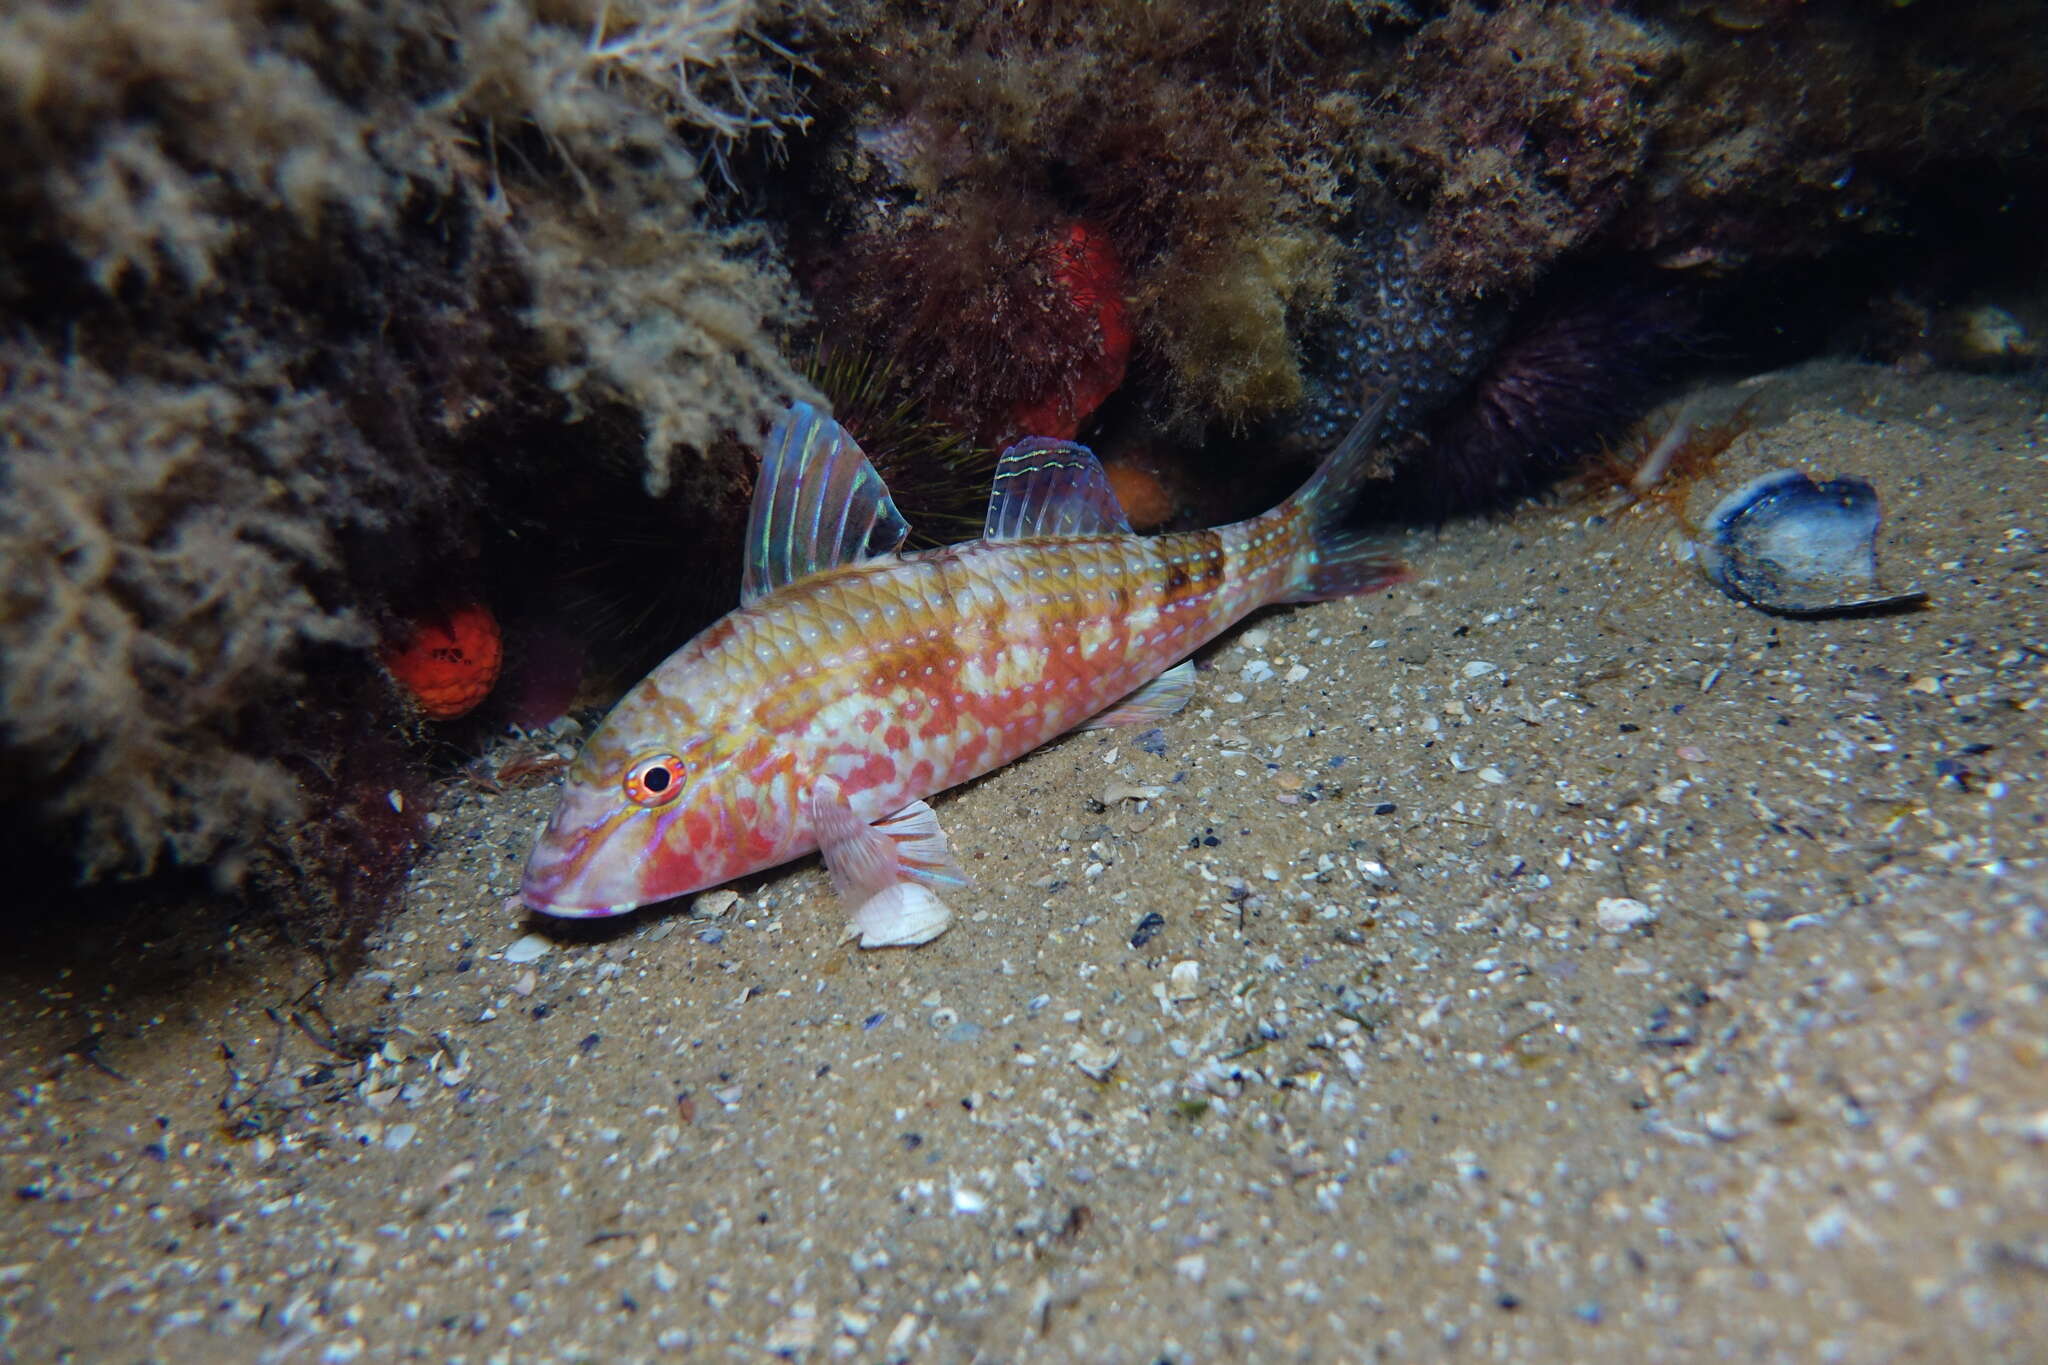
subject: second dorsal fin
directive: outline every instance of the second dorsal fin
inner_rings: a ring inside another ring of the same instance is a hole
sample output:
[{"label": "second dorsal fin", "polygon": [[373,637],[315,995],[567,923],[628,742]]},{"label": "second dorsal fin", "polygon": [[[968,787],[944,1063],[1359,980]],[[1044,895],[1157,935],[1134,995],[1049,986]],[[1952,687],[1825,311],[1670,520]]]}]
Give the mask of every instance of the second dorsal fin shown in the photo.
[{"label": "second dorsal fin", "polygon": [[820,570],[893,552],[908,534],[908,526],[894,505],[885,482],[850,435],[835,420],[808,403],[798,402],[777,422],[764,446],[763,462],[750,511],[742,589],[742,604],[751,604],[775,589]]},{"label": "second dorsal fin", "polygon": [[997,464],[984,530],[984,539],[1003,540],[1132,532],[1130,524],[1097,458],[1085,447],[1069,441],[1038,437],[1016,443],[1004,451]]}]

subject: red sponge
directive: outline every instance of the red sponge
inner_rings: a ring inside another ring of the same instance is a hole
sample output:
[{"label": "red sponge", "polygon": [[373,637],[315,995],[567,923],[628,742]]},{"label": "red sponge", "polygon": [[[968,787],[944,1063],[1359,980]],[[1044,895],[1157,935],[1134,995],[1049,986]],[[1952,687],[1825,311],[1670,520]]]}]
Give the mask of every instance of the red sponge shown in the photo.
[{"label": "red sponge", "polygon": [[1100,343],[1091,360],[1068,374],[1049,392],[1018,405],[1011,415],[1015,435],[1071,439],[1091,414],[1123,383],[1133,340],[1123,294],[1124,278],[1122,267],[1104,232],[1086,222],[1075,222],[1050,247],[1050,277],[1053,284],[1098,333]]},{"label": "red sponge", "polygon": [[502,640],[499,626],[487,606],[479,602],[462,605],[445,614],[416,621],[404,638],[380,649],[381,661],[426,716],[441,721],[466,714],[487,696],[498,677],[502,661]]}]

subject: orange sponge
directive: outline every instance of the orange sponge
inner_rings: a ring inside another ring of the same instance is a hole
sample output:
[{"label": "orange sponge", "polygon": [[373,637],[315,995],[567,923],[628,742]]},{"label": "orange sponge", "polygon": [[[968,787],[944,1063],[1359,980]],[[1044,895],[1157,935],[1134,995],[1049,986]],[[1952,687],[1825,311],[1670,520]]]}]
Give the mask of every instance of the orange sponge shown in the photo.
[{"label": "orange sponge", "polygon": [[403,638],[380,649],[380,660],[427,717],[439,720],[455,719],[471,710],[488,694],[499,676],[503,653],[501,632],[493,614],[479,601],[458,607],[443,615],[417,620]]}]

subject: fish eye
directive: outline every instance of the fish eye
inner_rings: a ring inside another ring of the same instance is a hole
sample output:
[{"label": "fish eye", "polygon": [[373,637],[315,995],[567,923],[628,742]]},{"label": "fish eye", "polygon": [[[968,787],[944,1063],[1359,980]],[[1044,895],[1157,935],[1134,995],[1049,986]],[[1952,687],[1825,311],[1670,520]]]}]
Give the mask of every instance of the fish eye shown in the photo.
[{"label": "fish eye", "polygon": [[628,767],[623,785],[626,796],[637,805],[651,808],[663,805],[674,799],[682,791],[686,769],[681,759],[674,755],[665,753],[643,757]]}]

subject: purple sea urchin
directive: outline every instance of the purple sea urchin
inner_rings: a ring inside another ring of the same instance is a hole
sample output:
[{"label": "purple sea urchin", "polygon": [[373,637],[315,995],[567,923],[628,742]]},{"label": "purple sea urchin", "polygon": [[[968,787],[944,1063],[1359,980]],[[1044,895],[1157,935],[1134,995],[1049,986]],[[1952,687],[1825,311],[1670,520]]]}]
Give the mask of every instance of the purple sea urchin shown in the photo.
[{"label": "purple sea urchin", "polygon": [[1632,419],[1674,361],[1696,343],[1701,311],[1687,295],[1632,281],[1612,281],[1562,289],[1526,307],[1467,391],[1445,407],[1442,420],[1427,428],[1421,447],[1402,459],[1384,504],[1391,515],[1438,517],[1495,506],[1532,491],[1560,473],[1602,435]]},{"label": "purple sea urchin", "polygon": [[1307,331],[1301,347],[1307,402],[1289,418],[1282,440],[1290,450],[1313,451],[1334,441],[1372,394],[1392,387],[1397,394],[1390,414],[1395,482],[1386,497],[1391,514],[1434,517],[1491,506],[1539,487],[1605,432],[1632,418],[1649,388],[1697,330],[1698,309],[1665,285],[1629,274],[1612,278],[1575,274],[1517,308],[1504,299],[1465,299],[1452,294],[1432,265],[1430,233],[1418,213],[1387,203],[1363,213],[1343,255],[1337,304]]}]

